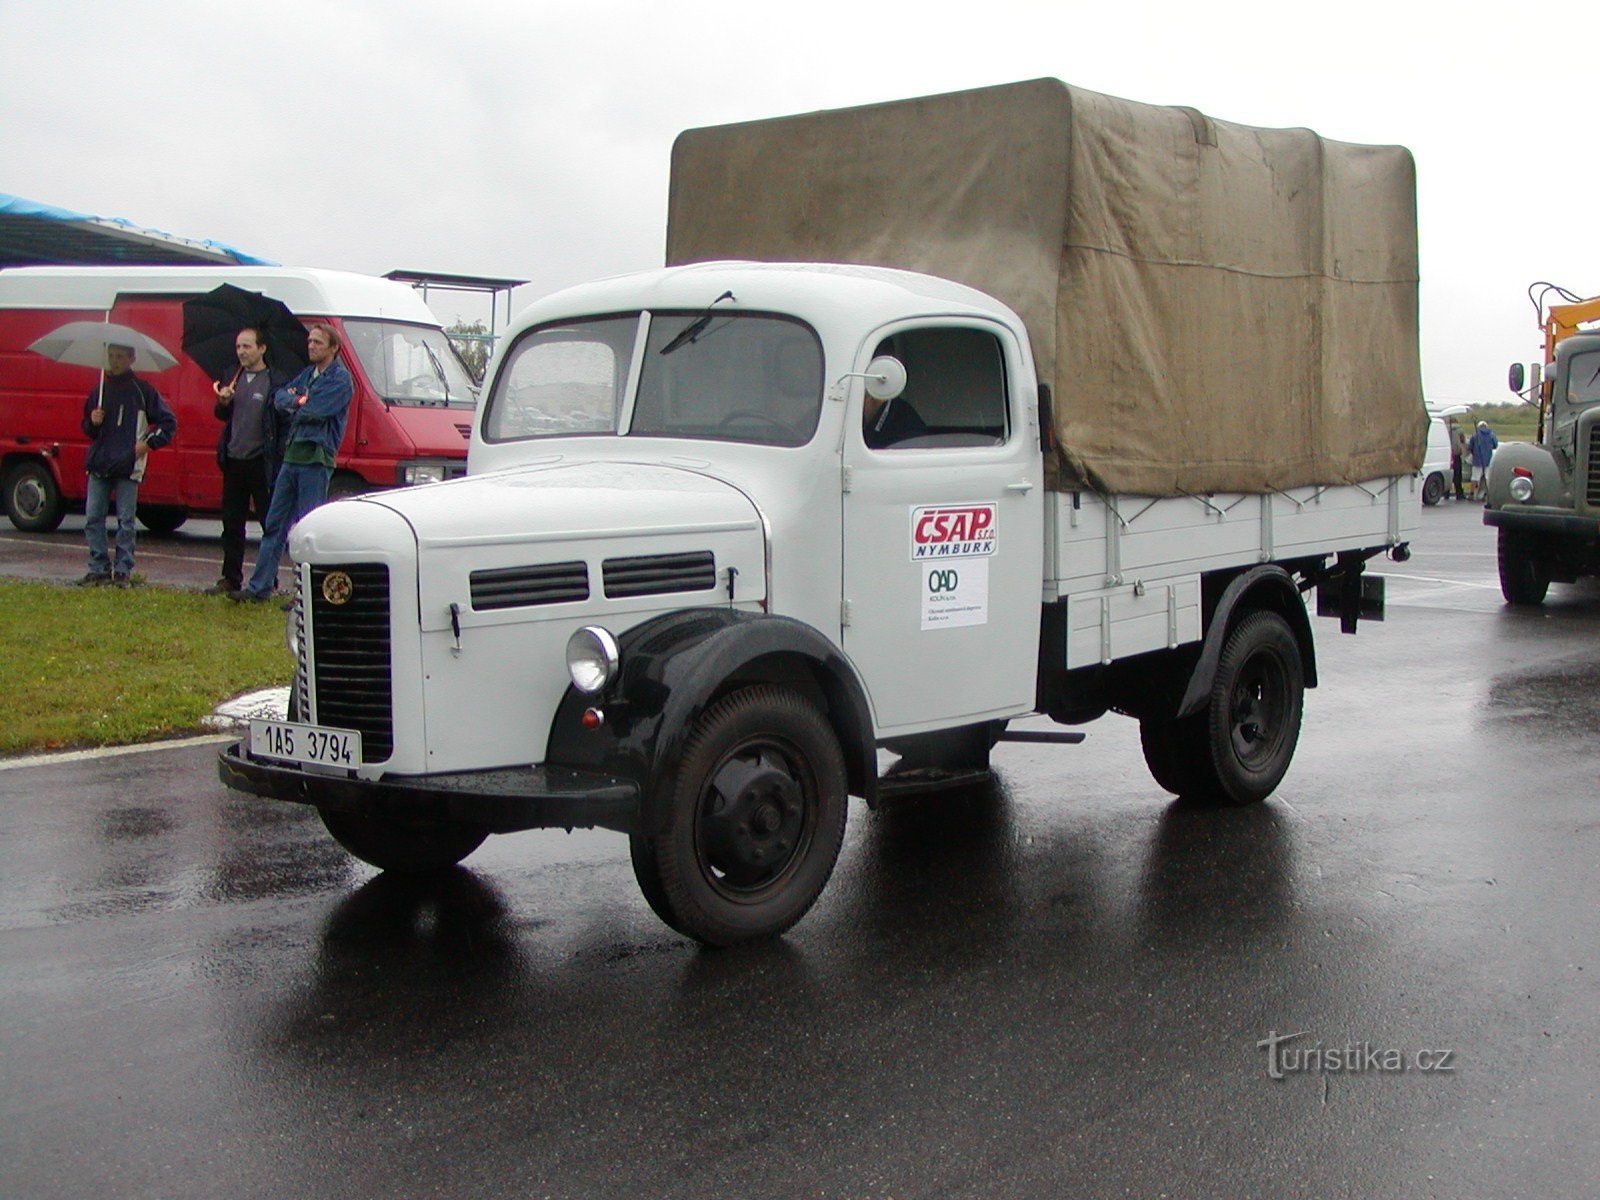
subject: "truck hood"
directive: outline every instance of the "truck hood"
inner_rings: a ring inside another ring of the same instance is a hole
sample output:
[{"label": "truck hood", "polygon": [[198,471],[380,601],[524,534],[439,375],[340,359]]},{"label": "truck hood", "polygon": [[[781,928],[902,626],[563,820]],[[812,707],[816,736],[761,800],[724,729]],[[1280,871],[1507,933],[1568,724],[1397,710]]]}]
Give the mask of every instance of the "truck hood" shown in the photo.
[{"label": "truck hood", "polygon": [[364,497],[358,502],[380,505],[403,517],[411,527],[421,550],[536,543],[627,539],[698,533],[762,531],[761,515],[743,492],[726,482],[685,469],[645,464],[591,462],[516,469]]}]

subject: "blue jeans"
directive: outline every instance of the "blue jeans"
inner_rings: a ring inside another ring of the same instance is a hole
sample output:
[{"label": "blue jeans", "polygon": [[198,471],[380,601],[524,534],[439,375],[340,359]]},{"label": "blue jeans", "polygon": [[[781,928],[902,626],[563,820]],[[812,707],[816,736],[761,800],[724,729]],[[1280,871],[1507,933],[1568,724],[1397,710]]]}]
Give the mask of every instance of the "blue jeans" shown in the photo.
[{"label": "blue jeans", "polygon": [[117,576],[128,576],[133,570],[137,483],[130,478],[108,479],[90,474],[87,481],[85,534],[89,553],[89,573],[108,576],[114,568],[108,560],[106,530],[107,516],[114,497],[117,522],[114,571]]},{"label": "blue jeans", "polygon": [[260,597],[270,594],[275,589],[280,560],[291,528],[306,514],[324,502],[332,472],[323,466],[283,463],[273,483],[271,499],[263,526],[263,536],[258,548],[253,572],[244,589],[250,595]]}]

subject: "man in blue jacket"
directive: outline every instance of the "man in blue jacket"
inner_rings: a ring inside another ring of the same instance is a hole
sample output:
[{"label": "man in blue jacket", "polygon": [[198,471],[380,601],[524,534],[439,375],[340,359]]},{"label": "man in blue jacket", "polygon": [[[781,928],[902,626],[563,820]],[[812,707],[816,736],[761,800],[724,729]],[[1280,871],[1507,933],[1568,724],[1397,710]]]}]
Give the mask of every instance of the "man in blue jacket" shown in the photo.
[{"label": "man in blue jacket", "polygon": [[273,394],[272,402],[280,422],[289,425],[282,460],[275,480],[252,576],[242,589],[228,593],[233,600],[244,602],[269,601],[275,588],[280,560],[292,525],[324,501],[346,423],[353,387],[349,372],[336,360],[341,339],[328,324],[311,325],[306,345],[310,365]]},{"label": "man in blue jacket", "polygon": [[[147,452],[169,443],[176,434],[176,418],[153,386],[137,377],[131,368],[136,354],[134,348],[112,345],[107,348],[107,367],[97,388],[87,394],[80,427],[91,442],[86,458],[87,481],[85,534],[89,552],[88,573],[78,582],[84,586],[131,586],[135,540],[135,520],[138,484],[143,476]],[[114,561],[108,558],[106,536],[107,514],[114,501],[118,520]]]}]

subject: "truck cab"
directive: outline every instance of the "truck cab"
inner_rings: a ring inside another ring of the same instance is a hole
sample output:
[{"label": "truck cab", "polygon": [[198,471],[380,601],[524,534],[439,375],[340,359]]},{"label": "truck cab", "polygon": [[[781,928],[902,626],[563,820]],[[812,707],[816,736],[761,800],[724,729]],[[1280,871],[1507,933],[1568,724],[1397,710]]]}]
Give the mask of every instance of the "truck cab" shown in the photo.
[{"label": "truck cab", "polygon": [[[1548,402],[1540,441],[1530,444],[1505,442],[1497,450],[1487,473],[1486,524],[1496,529],[1500,580],[1504,597],[1511,605],[1532,606],[1544,602],[1551,581],[1569,583],[1600,572],[1600,330],[1571,333],[1554,346],[1553,358],[1542,371]],[[1515,391],[1525,381],[1518,363],[1511,380]]]}]

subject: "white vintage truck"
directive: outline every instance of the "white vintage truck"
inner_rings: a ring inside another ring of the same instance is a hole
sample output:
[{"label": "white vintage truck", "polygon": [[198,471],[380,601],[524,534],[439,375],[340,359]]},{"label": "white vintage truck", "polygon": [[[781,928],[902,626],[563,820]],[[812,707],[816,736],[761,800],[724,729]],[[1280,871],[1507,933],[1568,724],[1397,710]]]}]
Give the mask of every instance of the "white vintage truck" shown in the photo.
[{"label": "white vintage truck", "polygon": [[1305,131],[1261,131],[1040,82],[683,134],[675,148],[667,268],[580,286],[535,303],[516,320],[489,372],[465,479],[326,505],[295,529],[296,595],[290,639],[298,661],[290,721],[261,721],[219,760],[230,787],[318,807],[331,834],[364,861],[396,872],[453,866],[490,835],[544,827],[602,827],[627,833],[642,894],[670,926],[712,945],[781,933],[804,915],[830,877],[852,795],[869,804],[978,779],[1011,720],[1039,713],[1072,726],[1114,711],[1139,720],[1147,765],[1166,790],[1227,805],[1261,801],[1288,769],[1317,663],[1304,592],[1349,630],[1382,610],[1381,580],[1362,574],[1372,556],[1403,556],[1418,519],[1424,416],[1417,363],[1414,181],[1404,150],[1328,143]]}]

